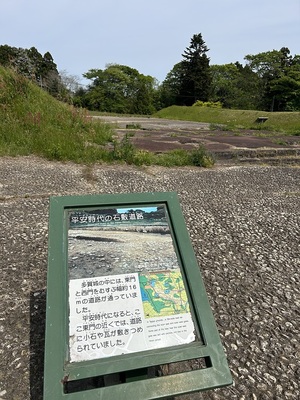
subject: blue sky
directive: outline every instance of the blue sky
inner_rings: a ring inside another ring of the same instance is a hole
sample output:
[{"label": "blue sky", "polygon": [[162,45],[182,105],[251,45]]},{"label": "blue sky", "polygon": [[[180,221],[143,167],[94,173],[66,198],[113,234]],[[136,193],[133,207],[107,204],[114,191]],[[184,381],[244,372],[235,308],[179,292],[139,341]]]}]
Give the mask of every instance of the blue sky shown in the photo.
[{"label": "blue sky", "polygon": [[142,207],[120,208],[117,209],[118,213],[124,213],[128,212],[128,211],[133,209],[134,210],[143,210],[144,212],[148,212],[157,211],[157,207],[152,207],[148,206],[150,207]]},{"label": "blue sky", "polygon": [[47,50],[51,53],[59,70],[65,70],[71,75],[80,76],[91,68],[104,69],[107,63],[119,63],[135,68],[141,73],[155,77],[161,82],[177,62],[181,61],[181,55],[190,42],[192,35],[200,32],[209,49],[210,64],[224,64],[237,61],[244,63],[244,55],[258,53],[288,47],[293,55],[300,54],[300,0],[252,0],[247,2],[240,0],[210,0],[205,2],[200,0],[153,0],[149,1],[137,0],[53,0],[49,1],[35,0],[0,0],[0,43],[16,47],[28,48],[35,46],[43,55]]}]

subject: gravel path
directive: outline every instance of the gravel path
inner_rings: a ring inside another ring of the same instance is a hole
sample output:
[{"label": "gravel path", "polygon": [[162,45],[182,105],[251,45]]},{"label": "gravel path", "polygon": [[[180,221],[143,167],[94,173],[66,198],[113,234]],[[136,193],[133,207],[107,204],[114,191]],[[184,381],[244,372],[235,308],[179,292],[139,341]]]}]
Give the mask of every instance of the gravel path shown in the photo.
[{"label": "gravel path", "polygon": [[160,118],[137,117],[107,116],[95,116],[92,118],[96,118],[110,123],[115,124],[120,128],[126,128],[127,125],[141,125],[144,129],[151,130],[188,129],[197,131],[205,129],[209,129],[210,124],[208,123],[188,121],[173,120]]},{"label": "gravel path", "polygon": [[213,391],[184,396],[179,399],[253,400],[258,399],[299,399],[300,395],[300,293],[299,278],[300,256],[299,246],[300,230],[300,169],[296,167],[231,166],[211,169],[187,168],[168,169],[157,167],[142,169],[125,166],[97,166],[92,169],[67,163],[48,162],[34,157],[0,158],[0,239],[1,247],[0,270],[1,287],[0,294],[0,399],[11,400],[42,400],[42,394],[45,297],[47,264],[47,232],[49,195],[115,193],[157,191],[176,191],[180,198],[183,212],[203,277],[234,380],[234,386]]}]

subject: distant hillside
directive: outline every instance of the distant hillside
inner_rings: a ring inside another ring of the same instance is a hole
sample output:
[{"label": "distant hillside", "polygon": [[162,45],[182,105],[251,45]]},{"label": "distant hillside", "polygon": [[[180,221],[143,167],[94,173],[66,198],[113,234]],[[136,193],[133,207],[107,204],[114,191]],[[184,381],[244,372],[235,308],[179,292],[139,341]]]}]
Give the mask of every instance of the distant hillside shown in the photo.
[{"label": "distant hillside", "polygon": [[50,159],[71,160],[78,162],[83,161],[91,162],[107,158],[107,152],[103,146],[112,139],[112,130],[110,126],[99,122],[95,122],[83,111],[69,106],[57,100],[29,80],[9,69],[0,66],[0,155],[25,155],[34,154],[46,157]]},{"label": "distant hillside", "polygon": [[[211,128],[217,127],[222,129],[233,130],[249,129],[271,131],[294,135],[300,135],[300,112],[270,112],[250,110],[235,110],[219,108],[200,107],[196,106],[189,107],[181,106],[171,106],[157,112],[154,116],[162,118],[201,122],[211,123]],[[257,118],[262,116],[267,117],[267,121],[263,123],[257,123]]]}]

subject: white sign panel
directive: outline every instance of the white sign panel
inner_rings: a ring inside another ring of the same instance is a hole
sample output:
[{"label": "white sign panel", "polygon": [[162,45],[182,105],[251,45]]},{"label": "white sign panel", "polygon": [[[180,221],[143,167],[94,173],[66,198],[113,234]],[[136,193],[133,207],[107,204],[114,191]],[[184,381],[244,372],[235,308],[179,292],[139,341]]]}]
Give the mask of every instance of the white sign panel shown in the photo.
[{"label": "white sign panel", "polygon": [[78,362],[177,345],[189,343],[195,341],[194,325],[192,319],[181,273],[179,269],[175,270],[159,272],[134,273],[79,279],[71,279],[69,283],[69,350],[70,362]]}]

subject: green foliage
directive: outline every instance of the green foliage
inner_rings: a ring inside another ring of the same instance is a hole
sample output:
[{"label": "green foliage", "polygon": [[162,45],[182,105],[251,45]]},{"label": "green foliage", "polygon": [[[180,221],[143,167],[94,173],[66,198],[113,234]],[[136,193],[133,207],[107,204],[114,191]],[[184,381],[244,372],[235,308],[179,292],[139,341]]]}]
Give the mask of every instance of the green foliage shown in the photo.
[{"label": "green foliage", "polygon": [[193,106],[200,107],[217,108],[222,108],[222,103],[220,101],[214,102],[204,102],[200,100],[197,100],[193,105]]},{"label": "green foliage", "polygon": [[120,162],[126,162],[127,164],[131,164],[139,166],[146,165],[158,165],[167,167],[184,166],[189,165],[207,168],[213,167],[215,161],[212,155],[208,154],[206,150],[202,146],[192,151],[180,149],[173,150],[165,153],[155,154],[145,150],[139,150],[131,143],[129,135],[125,134],[121,141],[114,143],[113,160]]},{"label": "green foliage", "polygon": [[209,59],[206,55],[208,50],[200,34],[192,36],[190,47],[185,50],[182,61],[174,65],[173,69],[167,74],[166,78],[158,89],[160,99],[159,108],[164,108],[173,105],[193,105],[197,100],[215,102],[221,102],[224,108],[251,110],[288,111],[300,111],[300,55],[291,56],[288,48],[284,47],[279,50],[275,50],[254,55],[245,55],[246,65],[244,66],[238,62],[222,65],[215,65],[209,66]]},{"label": "green foliage", "polygon": [[148,151],[144,150],[137,150],[134,155],[134,165],[139,166],[146,166],[153,165],[157,163],[157,155]]},{"label": "green foliage", "polygon": [[136,153],[136,149],[132,143],[131,143],[129,135],[126,133],[120,142],[114,141],[113,159],[119,161],[124,161],[129,164],[133,164]]},{"label": "green foliage", "polygon": [[207,168],[211,168],[215,163],[214,157],[207,152],[201,145],[196,150],[189,151],[182,149],[177,149],[166,153],[160,154],[156,156],[156,160],[152,160],[152,164],[160,165],[168,167],[181,166],[187,166],[187,165],[200,167]]},{"label": "green foliage", "polygon": [[199,145],[199,147],[195,150],[194,150],[190,153],[191,163],[192,165],[202,167],[209,168],[213,166],[215,162],[213,155],[209,154],[203,146]]},{"label": "green foliage", "polygon": [[277,139],[273,139],[273,143],[275,143],[279,145],[284,146],[288,145],[288,143],[284,140],[281,138]]},{"label": "green foliage", "polygon": [[29,49],[25,49],[12,47],[3,44],[0,48],[0,65],[14,69],[19,74],[29,79],[34,82],[42,88],[46,90],[51,94],[58,97],[59,95],[61,84],[56,64],[54,62],[51,54],[47,52],[42,56],[34,46]]},{"label": "green foliage", "polygon": [[34,154],[51,159],[81,161],[91,162],[105,160],[110,158],[105,146],[112,139],[112,128],[108,125],[91,119],[84,110],[71,107],[58,101],[24,77],[0,66],[0,155],[27,155]]},{"label": "green foliage", "polygon": [[212,80],[210,96],[210,100],[215,102],[220,101],[225,108],[244,109],[258,109],[261,99],[261,85],[259,77],[254,73],[248,65],[244,67],[238,62],[234,64],[212,65],[210,68]]},{"label": "green foliage", "polygon": [[136,149],[130,140],[130,134],[125,134],[121,142],[113,142],[113,149],[108,145],[112,140],[112,129],[110,125],[90,118],[84,110],[75,108],[59,102],[27,79],[6,68],[0,67],[0,155],[10,155],[10,156],[35,154],[53,160],[68,160],[85,163],[106,162],[123,162],[136,165],[155,165],[174,166],[193,165],[209,167],[212,163],[203,149],[192,152],[179,150],[159,155],[142,150]]},{"label": "green foliage", "polygon": [[181,77],[183,73],[182,66],[181,62],[174,65],[173,69],[168,73],[165,79],[162,83],[159,88],[160,102],[161,108],[163,108],[176,104],[177,99],[179,94],[181,82]]},{"label": "green foliage", "polygon": [[278,111],[293,111],[300,110],[300,55],[291,56],[289,48],[283,47],[278,51],[276,50],[260,53],[256,55],[246,55],[245,58],[251,70],[255,72],[260,79],[261,85],[261,101],[259,105],[263,110]]},{"label": "green foliage", "polygon": [[155,94],[156,82],[154,78],[141,74],[135,69],[124,65],[114,64],[108,64],[105,70],[97,69],[93,69],[84,74],[87,79],[91,79],[92,83],[89,88],[85,91],[78,92],[76,98],[76,103],[86,107],[91,110],[95,110],[103,112],[124,113],[129,114],[152,114],[155,110]]},{"label": "green foliage", "polygon": [[162,107],[166,107],[173,104],[182,105],[192,105],[198,100],[207,101],[210,92],[211,78],[209,66],[209,59],[206,54],[209,50],[206,45],[202,37],[201,33],[193,35],[191,39],[189,48],[188,46],[182,55],[183,59],[182,61],[174,65],[173,69],[168,73],[160,88],[161,102]]},{"label": "green foliage", "polygon": [[138,129],[142,129],[141,125],[139,124],[126,124],[126,129],[132,129],[136,130]]},{"label": "green foliage", "polygon": [[185,150],[181,149],[176,149],[169,152],[160,154],[158,156],[157,164],[169,167],[177,166],[178,167],[187,165],[191,165],[191,160],[189,156],[189,152]]},{"label": "green foliage", "polygon": [[202,37],[201,33],[193,35],[191,39],[190,46],[182,53],[183,59],[181,67],[182,71],[180,81],[180,86],[177,105],[191,105],[198,100],[207,101],[210,91],[211,79],[209,65],[209,59],[206,54],[209,50],[206,45]]}]

